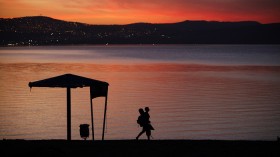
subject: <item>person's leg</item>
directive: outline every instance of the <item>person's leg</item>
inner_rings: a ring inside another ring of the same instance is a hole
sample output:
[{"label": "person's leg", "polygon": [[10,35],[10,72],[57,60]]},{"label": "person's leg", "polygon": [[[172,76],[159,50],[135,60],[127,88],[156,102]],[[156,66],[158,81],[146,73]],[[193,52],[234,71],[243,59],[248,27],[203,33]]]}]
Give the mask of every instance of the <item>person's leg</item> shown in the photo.
[{"label": "person's leg", "polygon": [[148,140],[150,140],[151,132],[151,130],[147,130],[146,133]]},{"label": "person's leg", "polygon": [[142,130],[138,135],[136,138],[138,141],[138,139],[145,131],[146,130]]}]

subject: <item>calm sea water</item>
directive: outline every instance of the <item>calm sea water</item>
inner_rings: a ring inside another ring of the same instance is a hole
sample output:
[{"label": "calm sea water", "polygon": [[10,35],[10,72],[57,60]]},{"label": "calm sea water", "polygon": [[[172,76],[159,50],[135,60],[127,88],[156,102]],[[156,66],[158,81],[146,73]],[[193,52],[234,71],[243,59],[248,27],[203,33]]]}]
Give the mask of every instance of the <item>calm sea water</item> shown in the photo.
[{"label": "calm sea water", "polygon": [[[108,82],[109,86],[107,121],[105,139],[134,139],[141,130],[136,123],[139,108],[149,106],[152,123],[155,129],[152,133],[153,139],[211,139],[234,140],[275,140],[280,133],[280,45],[124,45],[120,46],[65,46],[19,47],[0,47],[0,139],[66,139],[66,88],[35,88],[29,89],[28,82],[34,81],[67,73],[71,73]],[[72,90],[72,139],[81,139],[79,133],[79,125],[85,123],[91,124],[90,113],[90,107],[89,88],[78,88]],[[104,104],[104,98],[93,99],[95,134],[95,139],[101,139]],[[145,139],[145,134],[140,138]]]}]

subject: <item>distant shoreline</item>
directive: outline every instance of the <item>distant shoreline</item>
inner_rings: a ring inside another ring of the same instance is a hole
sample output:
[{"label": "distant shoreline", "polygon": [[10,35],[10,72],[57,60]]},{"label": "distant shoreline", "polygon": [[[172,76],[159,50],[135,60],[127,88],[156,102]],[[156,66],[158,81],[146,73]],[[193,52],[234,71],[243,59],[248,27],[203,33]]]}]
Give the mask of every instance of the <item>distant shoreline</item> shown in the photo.
[{"label": "distant shoreline", "polygon": [[200,44],[175,44],[172,43],[168,44],[69,44],[51,45],[0,45],[0,48],[15,47],[54,47],[73,46],[128,46],[126,45],[131,46],[164,46],[181,45],[196,45],[200,46],[207,45],[239,45],[273,45],[280,45],[280,43],[264,44],[232,44]]},{"label": "distant shoreline", "polygon": [[92,25],[75,22],[64,21],[42,16],[34,16],[32,17],[27,17],[8,19],[0,19],[0,46],[6,46],[11,45],[18,46],[23,45],[27,46],[46,45],[99,44],[107,45],[108,44],[280,44],[280,23],[261,24],[261,23],[254,21],[228,22],[210,21],[186,21],[175,23],[159,24],[143,23],[139,23],[124,25]]}]

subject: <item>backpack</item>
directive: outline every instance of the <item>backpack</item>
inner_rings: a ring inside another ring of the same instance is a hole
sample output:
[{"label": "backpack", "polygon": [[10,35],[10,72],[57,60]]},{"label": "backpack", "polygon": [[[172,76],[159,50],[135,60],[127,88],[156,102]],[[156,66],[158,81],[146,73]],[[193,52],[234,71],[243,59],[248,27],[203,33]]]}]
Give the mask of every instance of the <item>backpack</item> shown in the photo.
[{"label": "backpack", "polygon": [[142,128],[143,124],[143,116],[140,115],[137,120],[137,122]]}]

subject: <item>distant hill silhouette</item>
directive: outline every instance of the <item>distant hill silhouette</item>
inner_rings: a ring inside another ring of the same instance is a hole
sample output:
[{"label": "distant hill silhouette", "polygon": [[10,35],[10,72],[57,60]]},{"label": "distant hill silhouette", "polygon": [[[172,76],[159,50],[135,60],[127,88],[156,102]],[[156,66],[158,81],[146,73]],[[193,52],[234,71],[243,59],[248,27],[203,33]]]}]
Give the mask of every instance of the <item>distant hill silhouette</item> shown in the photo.
[{"label": "distant hill silhouette", "polygon": [[15,45],[56,45],[79,44],[163,44],[280,44],[280,23],[263,24],[253,21],[231,22],[205,21],[186,21],[175,23],[158,24],[144,23],[138,23],[123,25],[92,25],[81,23],[64,21],[42,16],[35,16],[31,17],[27,17],[8,19],[0,19],[0,46]]}]

